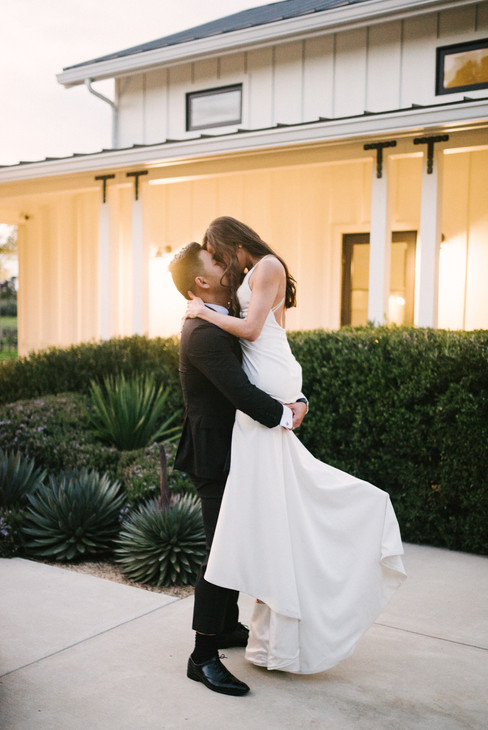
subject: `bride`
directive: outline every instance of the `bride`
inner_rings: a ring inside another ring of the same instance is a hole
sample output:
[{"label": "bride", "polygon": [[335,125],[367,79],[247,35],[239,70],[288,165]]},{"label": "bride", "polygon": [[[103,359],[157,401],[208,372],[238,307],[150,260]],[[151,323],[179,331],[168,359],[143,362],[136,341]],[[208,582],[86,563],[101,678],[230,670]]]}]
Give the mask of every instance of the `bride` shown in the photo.
[{"label": "bride", "polygon": [[[245,658],[257,665],[276,670],[307,674],[324,671],[351,655],[359,638],[374,621],[406,576],[400,556],[403,552],[398,524],[387,492],[313,458],[291,430],[264,427],[238,410],[232,437],[231,467],[205,577],[210,583],[247,593],[256,599]],[[284,327],[286,309],[295,305],[296,287],[284,261],[248,226],[228,216],[213,220],[204,237],[204,246],[221,266],[232,293],[233,317],[214,312],[191,294],[186,316],[204,319],[239,337],[243,353],[243,367],[252,382],[282,403],[294,402],[301,393],[301,368],[291,352]]]}]

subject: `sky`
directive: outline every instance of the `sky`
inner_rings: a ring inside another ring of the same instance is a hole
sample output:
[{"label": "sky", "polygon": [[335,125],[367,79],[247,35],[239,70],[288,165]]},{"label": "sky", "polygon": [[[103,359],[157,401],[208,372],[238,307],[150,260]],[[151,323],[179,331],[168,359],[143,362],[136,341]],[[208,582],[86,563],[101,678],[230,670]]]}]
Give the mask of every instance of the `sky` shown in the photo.
[{"label": "sky", "polygon": [[[149,41],[246,9],[268,4],[269,0],[18,0],[1,0],[0,55],[0,165],[94,151],[111,146],[111,121],[110,106],[90,94],[84,86],[65,89],[55,77],[65,67]],[[94,84],[94,88],[109,97],[113,88],[110,81]]]}]

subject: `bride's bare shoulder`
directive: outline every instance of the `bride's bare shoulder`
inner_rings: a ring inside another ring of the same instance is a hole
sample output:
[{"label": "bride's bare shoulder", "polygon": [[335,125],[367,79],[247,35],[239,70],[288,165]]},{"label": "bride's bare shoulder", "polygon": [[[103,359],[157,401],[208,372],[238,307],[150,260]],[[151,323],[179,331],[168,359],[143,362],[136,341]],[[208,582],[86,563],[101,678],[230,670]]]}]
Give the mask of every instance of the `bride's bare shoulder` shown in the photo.
[{"label": "bride's bare shoulder", "polygon": [[261,269],[264,274],[265,271],[268,275],[273,274],[280,274],[284,273],[284,269],[283,265],[276,256],[271,254],[262,258],[259,263],[257,270]]}]

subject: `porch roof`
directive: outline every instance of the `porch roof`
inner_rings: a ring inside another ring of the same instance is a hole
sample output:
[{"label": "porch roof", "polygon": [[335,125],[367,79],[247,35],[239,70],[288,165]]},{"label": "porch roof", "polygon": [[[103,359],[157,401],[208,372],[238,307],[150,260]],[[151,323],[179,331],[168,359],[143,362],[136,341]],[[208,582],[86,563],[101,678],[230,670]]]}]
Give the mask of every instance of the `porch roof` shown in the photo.
[{"label": "porch roof", "polygon": [[267,148],[290,147],[310,143],[334,143],[365,139],[374,135],[405,137],[413,133],[422,134],[432,128],[436,130],[487,128],[488,124],[488,98],[474,99],[465,96],[463,100],[440,103],[428,106],[414,104],[410,107],[382,112],[365,111],[359,115],[329,119],[321,117],[313,121],[291,124],[279,123],[271,127],[250,130],[240,128],[235,132],[207,134],[179,139],[168,139],[152,144],[135,144],[129,147],[105,149],[89,153],[75,153],[69,156],[32,161],[21,161],[12,165],[0,165],[0,183],[28,179],[136,165],[158,166],[161,162],[204,158],[210,156],[263,150]]}]

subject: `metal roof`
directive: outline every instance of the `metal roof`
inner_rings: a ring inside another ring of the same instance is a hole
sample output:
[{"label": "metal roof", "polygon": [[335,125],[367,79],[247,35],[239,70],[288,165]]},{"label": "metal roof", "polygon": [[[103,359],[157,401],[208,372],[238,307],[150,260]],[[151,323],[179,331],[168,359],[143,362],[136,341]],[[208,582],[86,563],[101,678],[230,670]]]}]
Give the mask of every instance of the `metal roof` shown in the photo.
[{"label": "metal roof", "polygon": [[[460,101],[447,101],[429,105],[413,104],[409,107],[377,112],[373,112],[366,110],[361,114],[334,118],[319,117],[313,120],[297,123],[278,123],[272,126],[254,129],[248,129],[240,128],[233,132],[211,134],[205,133],[196,136],[177,139],[165,139],[158,143],[134,144],[127,147],[103,149],[98,151],[87,153],[76,153],[62,157],[48,157],[42,160],[30,161],[21,161],[17,163],[6,165],[0,165],[0,171],[8,171],[30,166],[34,167],[51,162],[59,162],[77,159],[98,158],[103,154],[106,165],[110,166],[111,157],[115,154],[130,150],[156,149],[160,150],[184,143],[207,142],[212,140],[235,139],[253,135],[263,132],[275,132],[281,129],[299,130],[319,124],[325,132],[328,126],[357,120],[359,122],[375,118],[390,117],[402,118],[402,116],[408,117],[409,113],[436,110],[462,108],[474,105],[482,108],[482,120],[487,119],[484,107],[488,102],[488,98],[476,98],[465,97]],[[389,132],[390,136],[396,134],[398,130],[392,128]]]},{"label": "metal roof", "polygon": [[371,1],[369,0],[283,0],[271,4],[249,9],[179,32],[139,45],[64,68],[65,71],[96,63],[108,61],[162,48],[201,39],[298,17],[327,11],[332,9]]}]

